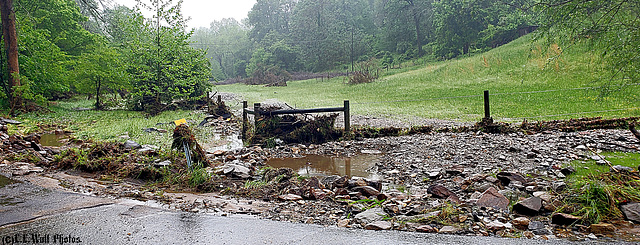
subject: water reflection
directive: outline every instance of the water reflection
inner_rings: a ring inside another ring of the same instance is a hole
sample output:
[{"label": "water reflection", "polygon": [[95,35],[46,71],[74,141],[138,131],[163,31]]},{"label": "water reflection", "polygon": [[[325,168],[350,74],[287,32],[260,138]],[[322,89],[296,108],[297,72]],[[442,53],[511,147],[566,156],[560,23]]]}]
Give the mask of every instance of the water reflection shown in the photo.
[{"label": "water reflection", "polygon": [[294,169],[299,175],[311,177],[314,176],[327,176],[332,175],[364,177],[371,179],[379,179],[379,176],[371,172],[371,168],[375,166],[375,163],[379,161],[379,156],[373,155],[359,155],[352,157],[346,157],[342,158],[317,155],[306,155],[305,157],[299,158],[286,158],[284,159],[274,158],[267,161],[266,165],[276,168],[288,167]]},{"label": "water reflection", "polygon": [[63,134],[62,135],[52,134],[43,134],[40,139],[40,143],[42,146],[46,146],[59,147],[64,145],[65,144],[61,142],[61,140],[66,138],[67,136]]}]

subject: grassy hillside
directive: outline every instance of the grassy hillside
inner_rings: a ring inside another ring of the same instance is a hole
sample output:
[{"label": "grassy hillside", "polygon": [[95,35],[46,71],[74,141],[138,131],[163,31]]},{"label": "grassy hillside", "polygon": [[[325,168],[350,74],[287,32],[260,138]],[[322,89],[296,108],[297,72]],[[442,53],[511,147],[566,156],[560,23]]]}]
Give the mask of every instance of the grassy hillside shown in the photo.
[{"label": "grassy hillside", "polygon": [[[625,87],[621,90],[601,97],[603,89],[572,89],[599,86],[605,83],[597,80],[607,74],[600,66],[597,52],[592,52],[587,44],[580,44],[566,49],[561,56],[555,57],[565,48],[555,45],[545,46],[531,42],[531,37],[526,36],[513,42],[485,53],[449,61],[432,63],[404,72],[392,71],[393,75],[384,76],[376,82],[368,84],[352,85],[345,84],[345,79],[293,81],[286,87],[249,86],[240,84],[217,86],[217,91],[239,93],[250,103],[259,102],[269,99],[276,99],[300,108],[309,108],[341,105],[343,100],[351,100],[353,114],[402,117],[411,116],[469,121],[479,120],[483,115],[483,91],[488,89],[492,95],[491,99],[492,117],[505,121],[521,121],[523,117],[532,120],[542,120],[598,116],[611,117],[623,117],[640,115],[640,109],[608,111],[620,109],[635,108],[640,86]],[[525,92],[559,90],[540,93],[527,93]],[[593,111],[607,111],[603,112],[573,114],[580,112],[591,112]],[[450,98],[460,96],[476,96],[474,97]],[[550,116],[561,114],[571,115]]]}]

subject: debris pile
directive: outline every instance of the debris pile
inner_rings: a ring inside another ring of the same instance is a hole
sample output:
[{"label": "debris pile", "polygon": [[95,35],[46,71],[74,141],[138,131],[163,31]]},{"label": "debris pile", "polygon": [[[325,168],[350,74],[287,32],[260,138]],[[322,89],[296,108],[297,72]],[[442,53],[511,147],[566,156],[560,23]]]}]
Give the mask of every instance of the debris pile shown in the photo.
[{"label": "debris pile", "polygon": [[256,121],[253,134],[249,141],[252,143],[260,143],[272,148],[280,142],[284,144],[294,143],[311,144],[319,144],[340,139],[343,134],[341,130],[335,129],[335,120],[338,114],[312,116],[306,115],[299,116],[289,115],[269,115],[268,112],[282,109],[281,107],[273,106],[262,108],[263,115]]},{"label": "debris pile", "polygon": [[185,124],[180,124],[174,129],[173,136],[173,140],[171,148],[180,151],[184,152],[188,159],[187,160],[189,165],[192,164],[188,161],[190,161],[196,164],[196,166],[205,167],[209,165],[209,161],[206,157],[206,153],[205,152],[200,145],[196,140],[194,135],[189,127]]}]

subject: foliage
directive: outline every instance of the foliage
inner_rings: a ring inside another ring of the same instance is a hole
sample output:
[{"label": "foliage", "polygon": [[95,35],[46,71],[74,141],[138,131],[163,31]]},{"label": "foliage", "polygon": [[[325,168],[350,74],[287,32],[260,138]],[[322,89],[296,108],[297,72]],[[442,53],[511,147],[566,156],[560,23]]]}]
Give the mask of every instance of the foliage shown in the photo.
[{"label": "foliage", "polygon": [[95,94],[96,98],[95,109],[103,109],[103,103],[99,100],[104,90],[109,90],[113,93],[119,90],[125,90],[130,88],[128,82],[128,75],[125,71],[121,57],[117,50],[102,44],[97,47],[90,53],[83,53],[76,63],[75,72],[78,83],[75,85],[78,92],[86,94]]},{"label": "foliage", "polygon": [[614,91],[618,91],[614,85],[625,84],[636,84],[640,79],[640,50],[636,47],[640,46],[640,24],[637,20],[640,12],[640,3],[636,1],[616,0],[572,1],[550,0],[542,0],[536,7],[544,14],[540,34],[545,37],[551,42],[557,42],[565,48],[585,42],[592,46],[592,50],[596,50],[603,65],[610,72],[603,74],[597,79],[609,87],[601,91],[605,94]]},{"label": "foliage", "polygon": [[131,103],[133,109],[143,110],[154,115],[164,110],[175,100],[198,100],[205,96],[210,86],[208,82],[210,75],[209,64],[202,51],[191,48],[188,41],[190,33],[185,32],[184,20],[180,12],[181,1],[173,5],[173,0],[153,1],[149,5],[139,0],[137,5],[155,13],[154,18],[145,20],[139,12],[134,14],[129,22],[126,34],[132,38],[123,44],[128,62],[127,71],[132,74],[133,91]]},{"label": "foliage", "polygon": [[365,62],[361,62],[357,65],[357,69],[349,77],[349,84],[356,84],[369,83],[375,81],[378,77],[379,72],[376,68],[376,62],[374,59]]},{"label": "foliage", "polygon": [[286,71],[276,66],[266,65],[260,63],[254,66],[256,67],[253,69],[251,78],[247,79],[246,83],[251,85],[266,84],[269,86],[287,86],[287,81],[291,80],[291,75]]},{"label": "foliage", "polygon": [[251,44],[249,38],[249,29],[244,25],[233,19],[225,19],[212,22],[209,28],[200,28],[196,29],[190,38],[192,47],[206,50],[206,56],[210,62],[214,80],[221,80],[238,77],[246,77],[246,64],[251,56]]}]

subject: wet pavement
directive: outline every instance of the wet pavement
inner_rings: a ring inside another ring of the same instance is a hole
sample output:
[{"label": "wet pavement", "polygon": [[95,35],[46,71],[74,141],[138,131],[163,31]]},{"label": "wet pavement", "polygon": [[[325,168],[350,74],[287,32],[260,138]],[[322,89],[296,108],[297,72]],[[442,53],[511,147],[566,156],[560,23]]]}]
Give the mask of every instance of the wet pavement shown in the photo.
[{"label": "wet pavement", "polygon": [[241,215],[223,216],[205,213],[194,213],[171,210],[147,203],[124,199],[113,200],[48,189],[30,184],[17,182],[0,187],[0,197],[4,200],[0,207],[0,244],[192,244],[389,244],[570,244],[603,244],[601,243],[575,243],[564,240],[549,241],[521,239],[508,239],[491,237],[459,236],[391,231],[374,231],[272,221],[258,219],[253,216]]},{"label": "wet pavement", "polygon": [[[49,189],[22,182],[12,181],[2,181],[8,184],[0,188],[0,226],[34,219],[40,217],[57,214],[79,209],[114,203],[112,200],[80,194]],[[7,180],[4,176],[0,178]]]},{"label": "wet pavement", "polygon": [[74,239],[82,244],[496,244],[575,244],[564,240],[547,241],[520,239],[505,239],[489,237],[470,237],[391,231],[352,230],[343,228],[262,220],[243,216],[221,217],[208,214],[197,213],[176,212],[139,205],[114,204],[110,205],[72,211],[62,214],[46,217],[30,222],[0,228],[0,235],[5,243],[12,241],[16,242],[34,237],[65,238]]}]

